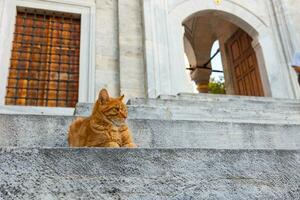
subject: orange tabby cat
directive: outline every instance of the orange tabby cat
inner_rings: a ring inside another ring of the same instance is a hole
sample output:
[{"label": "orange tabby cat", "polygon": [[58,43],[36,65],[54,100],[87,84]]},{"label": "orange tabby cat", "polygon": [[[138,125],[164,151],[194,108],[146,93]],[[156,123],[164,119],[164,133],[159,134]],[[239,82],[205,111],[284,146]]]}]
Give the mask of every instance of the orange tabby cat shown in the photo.
[{"label": "orange tabby cat", "polygon": [[129,129],[125,122],[127,115],[127,109],[126,105],[122,102],[124,95],[118,98],[110,98],[106,89],[102,89],[99,94],[98,100],[96,102],[94,106],[93,111],[91,116],[87,118],[77,118],[71,125],[69,131],[68,138],[69,146],[72,147],[137,147],[133,142],[131,134]]}]

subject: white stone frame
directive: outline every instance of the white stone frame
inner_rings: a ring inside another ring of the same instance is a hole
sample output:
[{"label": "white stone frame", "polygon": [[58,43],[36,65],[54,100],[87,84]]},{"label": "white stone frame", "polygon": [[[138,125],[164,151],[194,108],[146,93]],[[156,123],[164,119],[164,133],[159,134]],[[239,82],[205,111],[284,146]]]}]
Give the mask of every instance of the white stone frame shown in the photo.
[{"label": "white stone frame", "polygon": [[[72,13],[81,15],[81,31],[80,54],[79,90],[79,102],[94,102],[95,93],[95,32],[95,14],[96,6],[94,0],[4,0],[2,18],[0,22],[0,67],[0,106],[5,106],[5,100],[7,80],[9,69],[13,37],[16,12],[18,7],[23,7],[56,11]],[[55,108],[41,107],[36,107],[35,110],[41,110],[42,113],[47,114],[47,110],[51,110],[51,114]],[[74,110],[69,108],[63,109],[61,108],[56,109],[60,112]]]},{"label": "white stone frame", "polygon": [[145,33],[145,52],[147,67],[148,97],[156,97],[161,94],[176,94],[184,91],[183,85],[185,80],[182,74],[185,74],[184,63],[184,49],[182,39],[181,23],[191,16],[199,11],[214,10],[229,14],[236,17],[230,18],[231,22],[242,28],[254,39],[253,46],[256,52],[264,89],[266,96],[282,98],[295,98],[289,81],[288,68],[283,66],[280,58],[280,54],[277,50],[276,39],[273,34],[272,30],[265,20],[236,2],[231,0],[224,0],[221,5],[217,5],[211,0],[176,0],[172,1],[164,0],[145,0],[143,5],[144,11]]}]

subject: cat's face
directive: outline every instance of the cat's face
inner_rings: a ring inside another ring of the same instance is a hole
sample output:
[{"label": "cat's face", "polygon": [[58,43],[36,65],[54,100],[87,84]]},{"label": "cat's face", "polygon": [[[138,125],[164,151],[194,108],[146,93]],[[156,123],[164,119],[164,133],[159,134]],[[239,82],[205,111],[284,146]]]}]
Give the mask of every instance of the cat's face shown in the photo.
[{"label": "cat's face", "polygon": [[120,97],[116,98],[111,98],[108,93],[107,90],[104,89],[100,91],[98,99],[96,103],[96,104],[94,112],[99,113],[101,112],[108,120],[114,123],[120,123],[125,122],[126,119],[128,115],[128,113],[126,105],[123,103],[124,95]]},{"label": "cat's face", "polygon": [[123,96],[119,98],[110,98],[110,99],[105,106],[105,108],[103,108],[102,113],[109,119],[117,119],[124,120],[127,118],[128,114],[126,105],[122,102],[122,101],[124,97]]}]

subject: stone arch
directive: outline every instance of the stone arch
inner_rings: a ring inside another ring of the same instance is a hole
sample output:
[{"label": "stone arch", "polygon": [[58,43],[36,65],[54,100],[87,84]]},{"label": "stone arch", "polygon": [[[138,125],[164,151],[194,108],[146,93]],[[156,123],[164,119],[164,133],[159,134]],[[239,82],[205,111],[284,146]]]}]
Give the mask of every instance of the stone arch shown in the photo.
[{"label": "stone arch", "polygon": [[[220,52],[220,56],[222,57],[223,72],[225,80],[225,83],[227,94],[232,95],[237,94],[238,91],[234,84],[234,69],[232,68],[229,60],[230,56],[226,49],[226,44],[229,39],[240,29],[247,28],[248,32],[252,32],[252,37],[257,37],[258,34],[256,30],[249,25],[244,22],[247,26],[241,27],[238,25],[231,22],[236,17],[231,14],[222,11],[210,10],[203,10],[205,11],[200,11],[191,15],[181,23],[185,28],[185,36],[187,35],[193,46],[197,59],[197,66],[201,66],[209,60],[212,54],[212,46],[215,41],[219,41],[220,46],[219,48]],[[207,69],[199,69],[191,71],[191,78],[198,88],[199,92],[204,93],[208,93],[208,86],[210,79],[211,71]],[[246,73],[247,79],[252,81],[253,78],[249,79],[249,77]],[[259,87],[260,83],[259,85],[255,80],[256,87]],[[253,79],[260,80],[260,76]],[[210,63],[206,67],[211,68]],[[246,91],[252,93],[254,95],[253,91]],[[244,78],[242,82],[247,81]],[[251,88],[250,84],[247,88]],[[257,92],[256,95],[260,95]]]},{"label": "stone arch", "polygon": [[188,60],[191,65],[192,66],[196,66],[197,64],[195,53],[193,47],[190,42],[187,38],[188,37],[184,36],[184,50]]},{"label": "stone arch", "polygon": [[223,13],[225,18],[229,21],[238,26],[248,33],[251,37],[255,37],[256,34],[259,33],[261,34],[268,31],[268,26],[266,21],[260,17],[250,10],[234,1],[230,0],[224,0],[221,5],[215,5],[214,1],[208,0],[198,1],[200,0],[187,0],[185,1],[177,2],[170,6],[169,13],[170,16],[175,15],[179,18],[179,21],[183,22],[192,17],[198,14],[204,14],[208,12],[214,11],[219,13]]},{"label": "stone arch", "polygon": [[[145,11],[144,15],[146,30],[146,54],[153,56],[159,60],[160,54],[164,51],[164,55],[168,55],[168,59],[163,61],[160,65],[152,66],[159,69],[159,72],[168,72],[169,74],[159,74],[167,80],[169,90],[161,90],[161,84],[163,80],[156,79],[152,79],[150,74],[148,81],[154,80],[154,84],[148,82],[148,91],[157,89],[155,94],[175,94],[181,92],[189,92],[191,89],[187,82],[191,80],[182,76],[185,72],[183,55],[184,55],[184,46],[182,40],[182,23],[190,17],[194,15],[200,15],[206,12],[214,12],[222,16],[248,33],[253,39],[252,45],[256,52],[265,92],[265,96],[281,97],[285,98],[293,96],[292,87],[286,81],[288,71],[280,66],[280,54],[276,49],[276,39],[267,21],[257,15],[249,9],[250,5],[243,6],[236,2],[231,0],[224,0],[222,4],[218,6],[211,0],[179,0],[170,2],[166,0],[151,0],[144,3],[144,7]],[[147,62],[147,67],[151,69],[151,65],[155,60],[146,56]],[[160,24],[154,24],[154,20],[159,20]],[[257,2],[255,6],[264,3]],[[154,8],[160,7],[159,11]],[[159,30],[164,30],[164,32],[159,32]],[[151,12],[152,9],[156,12]]]}]

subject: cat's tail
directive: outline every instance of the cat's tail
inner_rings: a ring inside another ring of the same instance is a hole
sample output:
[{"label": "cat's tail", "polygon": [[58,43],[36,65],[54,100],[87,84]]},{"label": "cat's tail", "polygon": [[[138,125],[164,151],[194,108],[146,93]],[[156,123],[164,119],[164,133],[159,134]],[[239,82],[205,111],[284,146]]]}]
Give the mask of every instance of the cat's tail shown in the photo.
[{"label": "cat's tail", "polygon": [[70,147],[80,147],[82,145],[80,139],[80,130],[83,123],[85,119],[86,118],[78,117],[72,123],[69,128],[68,135],[68,143]]}]

